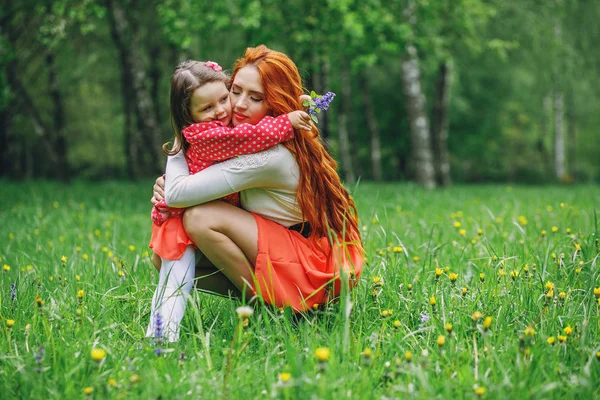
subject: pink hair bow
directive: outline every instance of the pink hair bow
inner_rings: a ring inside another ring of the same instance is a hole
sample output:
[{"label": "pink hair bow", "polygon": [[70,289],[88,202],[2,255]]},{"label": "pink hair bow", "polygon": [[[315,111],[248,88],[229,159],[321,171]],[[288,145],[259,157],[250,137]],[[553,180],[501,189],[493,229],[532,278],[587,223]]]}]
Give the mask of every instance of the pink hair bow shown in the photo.
[{"label": "pink hair bow", "polygon": [[218,72],[222,71],[222,68],[218,63],[210,61],[207,61],[203,64],[206,66]]}]

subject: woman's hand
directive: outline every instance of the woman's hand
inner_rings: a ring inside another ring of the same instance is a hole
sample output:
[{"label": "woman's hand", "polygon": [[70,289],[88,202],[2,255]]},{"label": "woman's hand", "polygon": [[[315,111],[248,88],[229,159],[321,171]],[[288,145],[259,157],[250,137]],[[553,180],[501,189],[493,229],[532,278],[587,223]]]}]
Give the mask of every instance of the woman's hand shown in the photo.
[{"label": "woman's hand", "polygon": [[153,195],[151,199],[152,204],[155,205],[164,199],[164,195],[165,179],[164,174],[156,179],[155,185],[153,187]]},{"label": "woman's hand", "polygon": [[289,113],[288,112],[288,117],[294,129],[309,131],[312,130],[311,118],[306,112],[302,111],[294,111]]},{"label": "woman's hand", "polygon": [[[306,94],[302,94],[304,95],[299,96],[300,104],[304,105],[302,104],[306,101],[307,101],[311,100],[311,96]],[[303,106],[305,110],[308,109],[308,106]]]}]

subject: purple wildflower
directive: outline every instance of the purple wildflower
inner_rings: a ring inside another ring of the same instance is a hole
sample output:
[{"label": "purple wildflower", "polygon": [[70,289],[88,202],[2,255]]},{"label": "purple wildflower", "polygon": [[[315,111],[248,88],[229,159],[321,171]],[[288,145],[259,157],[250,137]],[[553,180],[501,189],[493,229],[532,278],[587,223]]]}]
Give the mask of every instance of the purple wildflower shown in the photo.
[{"label": "purple wildflower", "polygon": [[311,94],[311,100],[303,104],[309,106],[307,110],[308,114],[310,115],[314,122],[318,122],[317,114],[328,109],[331,103],[335,97],[335,93],[331,92],[328,92],[322,96],[317,94],[313,91]]},{"label": "purple wildflower", "polygon": [[155,337],[158,338],[162,338],[163,336],[163,322],[161,314],[157,312],[154,317],[155,317]]},{"label": "purple wildflower", "polygon": [[33,353],[35,354],[33,356],[36,362],[36,364],[35,371],[39,373],[40,372],[42,371],[41,366],[42,363],[44,359],[45,351],[42,346],[40,346],[37,353]]},{"label": "purple wildflower", "polygon": [[12,283],[10,286],[11,300],[12,302],[16,302],[17,298],[17,291],[15,283]]},{"label": "purple wildflower", "polygon": [[430,317],[427,313],[421,313],[419,314],[420,320],[419,329],[420,329],[429,321]]}]

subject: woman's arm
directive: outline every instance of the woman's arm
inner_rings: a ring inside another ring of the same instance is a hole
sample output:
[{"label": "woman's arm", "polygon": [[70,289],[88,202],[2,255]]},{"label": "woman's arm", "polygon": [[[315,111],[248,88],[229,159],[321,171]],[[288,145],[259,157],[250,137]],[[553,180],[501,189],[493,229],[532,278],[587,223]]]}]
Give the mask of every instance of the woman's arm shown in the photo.
[{"label": "woman's arm", "polygon": [[167,205],[171,207],[184,208],[214,200],[230,194],[250,188],[272,186],[277,186],[281,175],[280,170],[282,166],[279,155],[285,151],[280,145],[268,150],[253,154],[240,156],[211,166],[190,176],[185,157],[182,152],[168,158],[166,170],[165,197]]}]

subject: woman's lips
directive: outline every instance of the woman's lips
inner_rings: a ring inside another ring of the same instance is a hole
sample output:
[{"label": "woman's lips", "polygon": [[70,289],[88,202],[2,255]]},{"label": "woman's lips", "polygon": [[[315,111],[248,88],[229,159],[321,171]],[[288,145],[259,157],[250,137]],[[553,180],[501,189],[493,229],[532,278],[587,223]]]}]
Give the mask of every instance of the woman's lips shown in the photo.
[{"label": "woman's lips", "polygon": [[243,120],[247,119],[247,117],[243,115],[236,112],[234,114],[235,119],[239,121],[243,121]]}]

